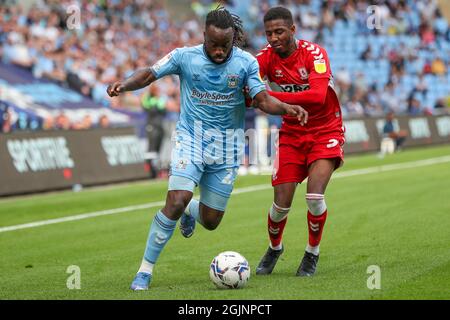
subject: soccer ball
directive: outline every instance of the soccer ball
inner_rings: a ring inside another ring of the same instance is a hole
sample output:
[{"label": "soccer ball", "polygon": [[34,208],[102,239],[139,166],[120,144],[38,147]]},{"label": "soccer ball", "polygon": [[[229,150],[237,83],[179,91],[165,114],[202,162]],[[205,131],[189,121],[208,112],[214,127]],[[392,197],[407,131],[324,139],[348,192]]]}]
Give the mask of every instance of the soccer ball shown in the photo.
[{"label": "soccer ball", "polygon": [[210,268],[210,277],[212,281],[218,288],[225,289],[231,289],[244,288],[250,277],[250,267],[248,261],[239,253],[231,251],[227,251],[219,254],[212,260]]}]

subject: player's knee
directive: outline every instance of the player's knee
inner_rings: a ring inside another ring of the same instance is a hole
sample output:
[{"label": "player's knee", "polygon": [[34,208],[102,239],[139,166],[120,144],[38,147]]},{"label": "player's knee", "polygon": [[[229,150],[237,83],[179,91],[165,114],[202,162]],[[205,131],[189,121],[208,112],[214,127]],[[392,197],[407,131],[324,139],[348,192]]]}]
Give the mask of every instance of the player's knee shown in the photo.
[{"label": "player's knee", "polygon": [[185,210],[186,207],[185,202],[183,199],[178,198],[174,198],[166,204],[166,208],[165,212],[168,212],[172,217],[173,218],[178,218],[182,215]]},{"label": "player's knee", "polygon": [[204,227],[206,229],[210,231],[216,230],[221,221],[222,215],[223,214],[219,214],[210,212],[206,212],[206,214],[202,214],[202,224]]},{"label": "player's knee", "polygon": [[220,221],[203,221],[203,224],[204,228],[210,231],[216,230],[220,223]]},{"label": "player's knee", "polygon": [[292,203],[295,190],[295,186],[291,187],[292,186],[277,186],[275,189],[275,197],[274,202],[278,207],[283,208],[290,208]]},{"label": "player's knee", "polygon": [[210,231],[217,229],[222,219],[224,213],[210,208],[206,208],[205,206],[202,206],[201,211],[201,218],[202,224],[204,228]]},{"label": "player's knee", "polygon": [[307,193],[306,196],[306,200],[309,211],[312,215],[316,215],[317,216],[323,214],[326,210],[327,209],[323,194],[313,193]]},{"label": "player's knee", "polygon": [[274,203],[278,206],[282,208],[288,208],[292,205],[291,204],[293,197],[288,196],[289,192],[287,192],[283,189],[277,186],[276,185],[274,199]]}]

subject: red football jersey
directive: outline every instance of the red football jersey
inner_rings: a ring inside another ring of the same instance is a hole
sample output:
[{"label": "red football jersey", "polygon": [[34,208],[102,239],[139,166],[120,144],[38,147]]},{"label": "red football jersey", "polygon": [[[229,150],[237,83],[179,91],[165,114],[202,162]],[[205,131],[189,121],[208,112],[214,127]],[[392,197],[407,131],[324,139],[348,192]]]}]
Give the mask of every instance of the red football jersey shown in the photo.
[{"label": "red football jersey", "polygon": [[[304,40],[298,40],[297,44],[297,48],[288,58],[281,58],[273,49],[270,45],[263,49],[256,57],[259,64],[261,77],[267,81],[272,91],[291,92],[297,92],[309,90],[309,81],[314,79],[325,78],[329,80],[325,103],[307,107],[297,103],[310,113],[307,128],[328,127],[332,126],[341,128],[342,124],[341,108],[336,94],[334,90],[333,78],[328,57],[326,51],[318,45]],[[284,121],[290,123],[298,123],[297,118],[289,116],[283,116]]]}]

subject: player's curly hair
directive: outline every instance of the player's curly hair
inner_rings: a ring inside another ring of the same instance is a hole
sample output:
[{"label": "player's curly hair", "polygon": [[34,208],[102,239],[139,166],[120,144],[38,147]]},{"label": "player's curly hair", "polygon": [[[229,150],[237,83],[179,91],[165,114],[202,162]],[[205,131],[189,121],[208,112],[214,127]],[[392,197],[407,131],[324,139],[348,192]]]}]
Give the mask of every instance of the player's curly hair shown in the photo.
[{"label": "player's curly hair", "polygon": [[225,29],[232,27],[234,31],[233,45],[242,48],[245,43],[245,39],[242,20],[236,15],[231,13],[227,10],[220,4],[216,9],[210,11],[206,17],[206,24],[205,22],[206,27],[213,25],[218,28]]},{"label": "player's curly hair", "polygon": [[273,7],[268,10],[264,16],[263,20],[265,24],[268,21],[276,20],[279,19],[284,20],[290,25],[294,24],[293,23],[293,18],[292,14],[289,9],[279,6],[277,7]]}]

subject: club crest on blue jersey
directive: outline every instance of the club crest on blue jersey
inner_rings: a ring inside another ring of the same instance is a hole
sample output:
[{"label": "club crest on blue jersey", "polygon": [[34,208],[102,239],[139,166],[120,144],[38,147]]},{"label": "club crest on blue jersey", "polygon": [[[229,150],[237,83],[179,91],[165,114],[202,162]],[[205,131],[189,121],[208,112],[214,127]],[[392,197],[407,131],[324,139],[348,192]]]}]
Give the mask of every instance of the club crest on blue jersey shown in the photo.
[{"label": "club crest on blue jersey", "polygon": [[179,160],[176,167],[178,168],[176,169],[182,169],[182,170],[186,169],[186,168],[188,161],[184,159],[179,159]]},{"label": "club crest on blue jersey", "polygon": [[228,75],[228,87],[231,88],[237,88],[239,81],[239,76],[237,75]]}]

